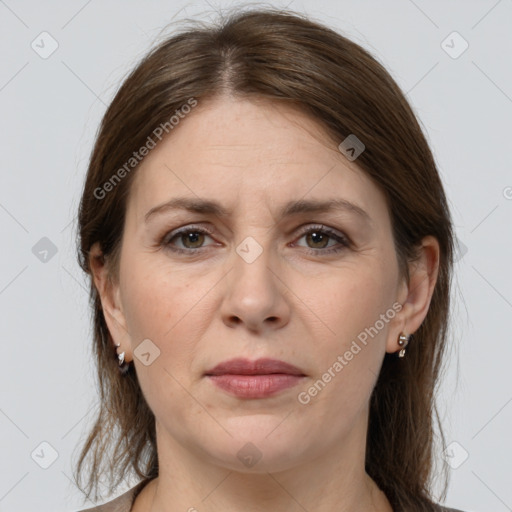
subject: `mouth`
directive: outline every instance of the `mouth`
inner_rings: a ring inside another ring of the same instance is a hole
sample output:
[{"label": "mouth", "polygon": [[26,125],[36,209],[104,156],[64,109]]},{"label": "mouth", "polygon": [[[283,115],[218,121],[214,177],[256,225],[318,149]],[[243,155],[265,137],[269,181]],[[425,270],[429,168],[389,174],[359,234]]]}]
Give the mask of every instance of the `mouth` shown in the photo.
[{"label": "mouth", "polygon": [[272,396],[299,384],[306,376],[299,368],[286,362],[267,358],[253,361],[241,358],[236,358],[219,364],[204,374],[209,380],[219,388],[232,395],[242,398],[263,398]]}]

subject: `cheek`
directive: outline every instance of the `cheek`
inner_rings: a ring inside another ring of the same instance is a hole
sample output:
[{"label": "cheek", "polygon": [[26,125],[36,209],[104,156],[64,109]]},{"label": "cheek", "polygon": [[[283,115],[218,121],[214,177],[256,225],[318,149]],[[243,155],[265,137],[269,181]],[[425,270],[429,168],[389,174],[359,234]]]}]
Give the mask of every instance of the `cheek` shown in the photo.
[{"label": "cheek", "polygon": [[[127,326],[132,346],[134,362],[139,382],[144,395],[151,409],[159,414],[163,414],[170,404],[183,404],[186,399],[178,382],[183,382],[194,351],[193,338],[183,335],[187,330],[187,321],[194,310],[192,306],[199,300],[200,295],[190,283],[190,277],[180,279],[180,273],[171,273],[168,268],[145,265],[141,263],[130,262],[131,266],[126,265],[127,273],[124,280],[123,295],[123,304]],[[159,354],[151,364],[146,366],[137,356],[137,348],[142,341],[148,339],[156,346],[155,353]]]},{"label": "cheek", "polygon": [[314,330],[316,340],[318,368],[318,378],[330,389],[327,393],[321,392],[323,399],[328,399],[333,393],[337,394],[336,403],[341,407],[346,407],[348,403],[360,402],[371,391],[385,352],[386,336],[392,316],[385,316],[390,309],[392,300],[390,284],[381,273],[380,265],[368,265],[345,272],[340,272],[336,278],[331,277],[313,286],[304,286],[301,296],[315,314],[311,318],[314,323],[318,322],[319,328]]},{"label": "cheek", "polygon": [[137,251],[137,247],[126,247],[122,259],[121,276],[123,303],[126,319],[130,333],[135,342],[138,337],[161,339],[163,334],[172,327],[179,317],[184,314],[185,304],[189,286],[179,272],[171,272],[168,265],[162,264],[162,259],[158,253],[142,253]]},{"label": "cheek", "polygon": [[345,269],[338,272],[332,273],[321,280],[304,282],[299,296],[307,304],[322,326],[321,335],[334,343],[343,345],[349,342],[367,327],[374,324],[379,318],[391,305],[391,288],[381,274],[379,267],[375,266],[373,268],[361,266],[361,268]]},{"label": "cheek", "polygon": [[187,363],[193,356],[197,340],[200,336],[209,317],[204,310],[208,300],[205,296],[209,288],[213,286],[214,280],[201,279],[200,284],[191,273],[179,271],[161,263],[155,264],[157,257],[148,255],[146,263],[142,257],[139,261],[126,261],[126,273],[122,292],[126,323],[134,351],[142,340],[149,339],[160,349],[159,363],[173,372],[180,372],[187,367]]},{"label": "cheek", "polygon": [[138,275],[134,271],[126,285],[123,293],[126,298],[123,302],[125,309],[125,315],[128,329],[134,343],[139,339],[149,338],[159,340],[164,332],[172,327],[175,317],[180,312],[176,310],[180,303],[174,298],[177,296],[167,282],[160,280],[156,275],[149,273]]}]

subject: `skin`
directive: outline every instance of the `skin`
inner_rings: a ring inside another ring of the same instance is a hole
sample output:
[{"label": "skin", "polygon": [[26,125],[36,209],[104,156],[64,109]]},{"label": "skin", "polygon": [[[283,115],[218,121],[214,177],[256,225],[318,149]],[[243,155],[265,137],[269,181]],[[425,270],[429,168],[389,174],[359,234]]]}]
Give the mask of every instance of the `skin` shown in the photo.
[{"label": "skin", "polygon": [[[260,100],[224,96],[200,103],[140,164],[130,193],[120,255],[119,282],[109,282],[107,268],[100,263],[97,244],[91,251],[92,270],[112,337],[135,367],[143,393],[155,415],[160,475],[146,486],[133,505],[134,512],[215,511],[237,512],[250,506],[250,511],[392,511],[389,502],[364,470],[369,399],[386,352],[397,352],[399,333],[414,334],[427,314],[438,271],[439,245],[433,237],[424,238],[420,260],[410,267],[411,277],[409,285],[400,277],[385,198],[372,181],[339,151],[317,122],[291,107]],[[249,358],[269,357],[295,364],[306,376],[300,384],[265,399],[239,399],[214,386],[203,373],[218,363],[237,356]],[[300,403],[296,396],[321,378],[364,329],[373,325],[397,302],[404,306],[307,405]],[[352,213],[336,211],[278,217],[279,207],[291,200],[343,198],[366,210],[372,223],[365,223]],[[177,196],[214,199],[234,212],[227,218],[178,210],[152,216],[146,224],[143,217],[152,208]],[[176,254],[159,242],[161,237],[189,224],[214,230],[193,242],[177,235],[171,245],[185,250],[202,246],[195,255]],[[327,234],[321,241],[302,232],[317,223],[331,228],[351,240],[345,248]],[[150,339],[161,353],[150,366],[145,366],[133,352],[144,339]],[[235,250],[247,236],[253,237],[263,249],[259,257],[249,264]],[[263,456],[253,467],[245,467],[237,457],[238,451],[250,441]],[[341,252],[325,253],[334,246]]]}]

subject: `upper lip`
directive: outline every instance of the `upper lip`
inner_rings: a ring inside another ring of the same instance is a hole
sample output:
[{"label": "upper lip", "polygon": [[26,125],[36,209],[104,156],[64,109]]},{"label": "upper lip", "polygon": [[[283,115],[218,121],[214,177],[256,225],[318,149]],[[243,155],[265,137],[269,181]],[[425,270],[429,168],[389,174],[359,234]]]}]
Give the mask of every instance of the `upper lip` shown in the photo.
[{"label": "upper lip", "polygon": [[243,375],[256,375],[279,374],[286,374],[304,376],[304,374],[300,369],[293,365],[279,360],[268,358],[262,358],[255,360],[251,360],[243,358],[235,358],[230,360],[222,362],[206,372],[207,376],[228,374]]}]

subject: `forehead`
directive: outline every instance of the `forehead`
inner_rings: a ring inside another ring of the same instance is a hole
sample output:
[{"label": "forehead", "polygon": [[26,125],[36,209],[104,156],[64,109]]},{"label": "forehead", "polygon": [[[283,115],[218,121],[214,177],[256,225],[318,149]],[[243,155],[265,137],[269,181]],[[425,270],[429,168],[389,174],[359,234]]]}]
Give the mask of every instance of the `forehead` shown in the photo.
[{"label": "forehead", "polygon": [[266,100],[251,100],[222,97],[201,103],[187,116],[146,156],[137,169],[130,196],[130,201],[139,218],[150,208],[175,196],[204,197],[215,198],[234,211],[239,206],[275,205],[277,210],[280,205],[293,199],[319,199],[338,196],[357,204],[376,217],[386,213],[384,197],[372,181],[355,163],[347,160],[319,122],[295,108]]}]

